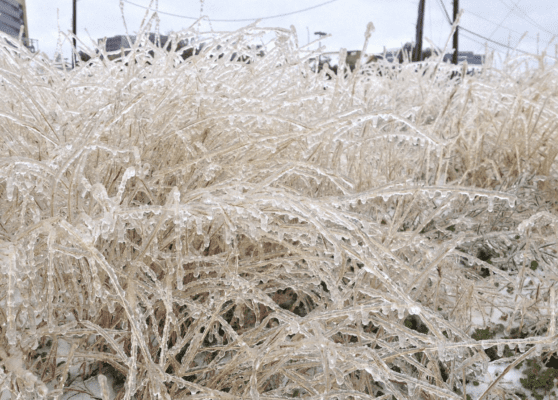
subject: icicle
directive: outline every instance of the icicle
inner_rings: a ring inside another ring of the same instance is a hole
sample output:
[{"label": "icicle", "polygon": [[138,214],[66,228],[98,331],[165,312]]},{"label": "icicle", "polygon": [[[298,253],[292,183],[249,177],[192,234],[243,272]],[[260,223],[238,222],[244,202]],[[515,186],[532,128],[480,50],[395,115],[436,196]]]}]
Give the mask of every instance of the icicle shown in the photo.
[{"label": "icicle", "polygon": [[536,357],[540,357],[542,353],[542,345],[541,343],[537,343],[536,345],[535,343],[535,349],[534,354]]},{"label": "icicle", "polygon": [[295,321],[291,321],[289,324],[289,329],[290,327],[291,334],[295,334],[299,333],[300,329],[300,328],[299,324]]},{"label": "icicle", "polygon": [[497,353],[498,357],[502,357],[503,356],[504,348],[505,345],[501,344],[498,344],[497,347]]},{"label": "icicle", "polygon": [[459,347],[455,349],[455,353],[457,357],[461,360],[463,360],[465,353],[465,349],[463,347]]},{"label": "icicle", "polygon": [[505,246],[510,247],[512,246],[512,244],[510,240],[507,236],[503,236],[503,239]]},{"label": "icicle", "polygon": [[128,167],[124,173],[116,195],[116,198],[120,203],[121,197],[125,189],[127,181],[134,176],[135,176],[136,172],[135,168],[133,167]]},{"label": "icicle", "polygon": [[160,383],[158,380],[154,379],[152,379],[151,390],[152,388],[152,398],[159,398],[161,393],[160,388]]},{"label": "icicle", "polygon": [[437,343],[438,351],[438,356],[441,360],[445,360],[446,353],[445,344],[444,340],[439,339]]},{"label": "icicle", "polygon": [[419,306],[412,306],[411,308],[410,306],[409,313],[411,315],[419,315],[421,310]]},{"label": "icicle", "polygon": [[256,227],[253,223],[249,223],[249,234],[251,238],[256,238],[257,234],[256,231]]},{"label": "icicle", "polygon": [[238,323],[240,327],[243,327],[244,325],[245,320],[244,317],[244,307],[243,305],[238,305],[237,308],[236,306],[235,315],[238,319]]},{"label": "icicle", "polygon": [[381,382],[381,383],[385,382],[384,378],[382,373],[380,373],[378,368],[376,365],[372,365],[369,367],[365,367],[365,369],[372,377],[374,381]]},{"label": "icicle", "polygon": [[261,225],[261,229],[265,232],[269,231],[268,230],[268,217],[266,214],[262,214],[261,218],[260,219]]},{"label": "icicle", "polygon": [[[16,294],[16,282],[20,280],[17,275],[16,264],[16,251],[14,246],[10,244],[9,248],[10,254],[9,256],[7,280],[8,280],[6,302],[7,308],[7,318],[8,322],[7,324],[6,335],[9,345],[15,345],[20,338],[20,334],[17,329],[16,323],[16,312],[17,306],[14,298]],[[50,323],[53,318],[49,318],[49,329],[51,325]],[[50,252],[49,253],[49,257],[51,257]]]},{"label": "icicle", "polygon": [[125,228],[123,223],[119,223],[117,227],[117,242],[120,243],[125,243]]},{"label": "icicle", "polygon": [[177,284],[177,289],[179,290],[183,290],[183,285],[184,275],[184,269],[182,265],[182,263],[179,263],[176,274]]},{"label": "icicle", "polygon": [[399,334],[398,344],[399,342],[399,348],[403,349],[404,348],[406,347],[407,338],[406,336],[401,334],[400,336]]},{"label": "icicle", "polygon": [[407,383],[408,395],[411,399],[415,397],[416,385],[415,383],[408,381]]},{"label": "icicle", "polygon": [[344,381],[344,378],[342,373],[336,368],[334,371],[335,376],[336,380],[336,382],[339,386],[343,385]]},{"label": "icicle", "polygon": [[487,356],[487,358],[483,360],[482,365],[482,374],[487,374],[489,362],[490,360]]},{"label": "icicle", "polygon": [[196,229],[196,233],[201,236],[203,232],[202,219],[199,217],[195,217]]},{"label": "icicle", "polygon": [[337,267],[338,266],[341,264],[341,253],[338,247],[335,248],[334,257],[334,263]]},{"label": "icicle", "polygon": [[312,230],[310,234],[310,245],[312,246],[316,246],[317,238],[317,232],[314,230]]},{"label": "icicle", "polygon": [[259,400],[260,396],[258,391],[257,384],[255,376],[257,375],[253,374],[251,378],[251,380],[250,387],[251,385],[250,392],[250,398],[253,400]]},{"label": "icicle", "polygon": [[337,359],[337,353],[334,349],[326,350],[328,358],[329,368],[333,370],[335,368]]},{"label": "icicle", "polygon": [[7,199],[8,201],[12,201],[13,199],[14,183],[13,174],[9,173],[11,174],[8,174],[6,188]]},{"label": "icicle", "polygon": [[362,325],[365,326],[369,324],[370,323],[369,312],[367,311],[362,310],[361,312],[362,320]]}]

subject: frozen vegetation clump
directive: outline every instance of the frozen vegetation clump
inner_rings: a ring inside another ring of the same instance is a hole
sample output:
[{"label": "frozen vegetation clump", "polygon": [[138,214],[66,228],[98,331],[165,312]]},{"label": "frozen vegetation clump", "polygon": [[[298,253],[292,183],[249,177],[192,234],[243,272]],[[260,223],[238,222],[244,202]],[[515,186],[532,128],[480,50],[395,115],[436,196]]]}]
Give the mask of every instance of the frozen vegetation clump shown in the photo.
[{"label": "frozen vegetation clump", "polygon": [[[158,48],[146,39],[151,23],[145,23],[133,47],[111,62],[103,48],[72,70],[60,70],[42,54],[32,54],[1,36],[0,55],[0,388],[2,399],[63,398],[88,393],[84,383],[95,381],[102,399],[285,399],[467,399],[468,384],[486,385],[482,397],[520,398],[505,384],[507,371],[528,359],[542,360],[556,350],[556,267],[558,227],[557,157],[558,69],[540,56],[538,69],[520,68],[524,59],[510,59],[497,71],[489,58],[479,74],[450,79],[453,71],[466,71],[432,58],[418,66],[405,63],[396,71],[387,62],[360,64],[352,71],[340,64],[337,76],[326,68],[317,73],[309,60],[317,55],[297,43],[296,31],[249,26],[238,31],[213,34],[184,58],[175,45],[200,36],[195,28],[171,35],[172,49]],[[488,379],[487,368],[507,362],[506,372]]]}]

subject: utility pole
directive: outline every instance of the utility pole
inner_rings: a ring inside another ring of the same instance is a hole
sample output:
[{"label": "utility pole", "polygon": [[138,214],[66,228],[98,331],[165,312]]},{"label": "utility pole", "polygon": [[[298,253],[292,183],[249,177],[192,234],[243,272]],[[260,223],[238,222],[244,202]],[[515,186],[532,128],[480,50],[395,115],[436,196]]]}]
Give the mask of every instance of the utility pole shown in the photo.
[{"label": "utility pole", "polygon": [[[321,39],[322,37],[327,35],[327,33],[319,31],[317,32],[315,32],[314,35],[318,35],[320,39],[319,43],[319,47],[321,47]],[[317,71],[321,70],[320,69],[321,61],[321,54],[320,52],[318,60],[318,64]]]},{"label": "utility pole", "polygon": [[416,28],[416,42],[412,57],[413,62],[422,61],[422,42],[423,34],[424,20],[425,0],[420,0],[419,4],[417,25]]},{"label": "utility pole", "polygon": [[322,37],[327,35],[327,33],[323,32],[315,32],[314,35],[318,35],[320,39],[319,43],[319,47],[321,47],[321,39]]},{"label": "utility pole", "polygon": [[[458,35],[459,27],[456,27],[456,29],[453,38],[453,45],[454,51],[452,61],[453,64],[457,65],[458,63]],[[453,20],[454,24],[457,18],[459,6],[459,0],[454,0],[453,3]]]},{"label": "utility pole", "polygon": [[73,39],[72,60],[72,68],[75,68],[76,60],[77,44],[76,46],[77,25],[77,17],[76,12],[77,4],[77,0],[73,0],[73,35],[74,35]]}]

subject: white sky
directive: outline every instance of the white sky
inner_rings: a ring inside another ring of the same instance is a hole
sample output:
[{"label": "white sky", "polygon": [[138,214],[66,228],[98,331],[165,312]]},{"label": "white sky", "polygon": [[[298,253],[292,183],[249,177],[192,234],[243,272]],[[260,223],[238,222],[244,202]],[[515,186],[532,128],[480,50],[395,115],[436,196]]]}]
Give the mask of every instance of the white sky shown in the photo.
[{"label": "white sky", "polygon": [[[333,36],[322,41],[328,51],[337,51],[342,47],[352,50],[362,49],[366,24],[371,21],[376,29],[369,42],[368,53],[380,53],[384,46],[389,49],[399,47],[406,42],[414,41],[419,0],[330,0],[328,4],[289,16],[262,20],[260,26],[289,28],[291,24],[296,27],[300,46],[315,39],[314,31],[327,32]],[[542,52],[552,39],[553,35],[557,35],[548,48],[547,53],[555,58],[558,39],[558,0],[460,0],[460,8],[464,10],[461,26],[495,41],[516,46],[523,33],[528,33],[519,46],[524,51],[537,53],[537,35],[539,35],[539,51]],[[27,0],[27,10],[30,37],[39,40],[38,48],[52,59],[57,49],[58,23],[63,32],[71,31],[72,15],[72,0]],[[203,15],[207,15],[211,20],[257,18],[292,12],[324,3],[329,0],[203,0]],[[77,17],[78,37],[89,45],[89,35],[95,40],[125,32],[120,9],[120,0],[77,0]],[[452,19],[453,0],[426,0],[424,35],[440,47],[444,46],[450,32],[450,27],[441,6],[443,2]],[[200,15],[201,0],[157,0],[160,11],[198,19]],[[130,3],[130,1],[147,8],[151,0],[123,0],[125,17],[130,34],[137,31],[144,16],[145,10]],[[160,33],[189,27],[194,21],[160,13]],[[484,55],[484,40],[461,30],[460,41],[460,51],[468,50]],[[203,21],[202,30],[228,31],[240,28],[250,22],[211,22]],[[487,42],[493,49],[505,54],[506,48]],[[64,57],[70,57],[70,47],[67,42],[63,47]],[[423,48],[430,45],[425,41]]]}]

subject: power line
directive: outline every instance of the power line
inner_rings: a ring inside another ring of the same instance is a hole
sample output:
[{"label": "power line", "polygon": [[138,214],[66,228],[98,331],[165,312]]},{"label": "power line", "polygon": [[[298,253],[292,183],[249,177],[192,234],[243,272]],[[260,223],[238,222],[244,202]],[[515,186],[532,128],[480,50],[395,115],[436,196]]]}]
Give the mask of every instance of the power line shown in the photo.
[{"label": "power line", "polygon": [[430,33],[430,37],[434,40],[433,36],[432,25],[432,9],[431,2],[428,2],[429,8],[429,12],[430,16],[429,21]]},{"label": "power line", "polygon": [[503,47],[520,52],[521,53],[529,55],[531,55],[534,53],[530,53],[517,48],[514,48],[510,46],[483,36],[465,28],[460,26],[460,30],[466,31],[470,34],[474,35],[481,38],[485,40],[493,43],[499,46]]},{"label": "power line", "polygon": [[[522,10],[518,6],[519,2],[515,3],[511,2],[514,4],[515,8],[508,5],[502,0],[498,0],[501,2],[512,12],[518,13],[518,9],[526,18],[519,16],[528,22],[527,19],[531,20],[530,24],[537,26],[538,28],[543,30],[550,35],[556,35],[551,32],[547,30],[535,21]],[[499,24],[484,17],[472,11],[467,10],[467,14],[470,14],[488,22],[515,33],[521,35],[522,33],[518,31],[512,29],[505,26],[500,26],[503,22]],[[442,6],[449,24],[451,25],[451,22],[448,13],[442,0],[438,0],[441,5]],[[534,36],[528,34],[525,36],[532,39],[536,39]]]},{"label": "power line", "polygon": [[[467,10],[467,14],[470,14],[478,18],[486,21],[492,24],[497,25],[499,25],[497,23],[486,18],[479,14],[473,12],[469,10]],[[505,26],[501,26],[501,28],[502,28],[520,35],[524,34],[520,32],[512,29]],[[537,39],[534,36],[527,34],[526,37],[533,39]]]},{"label": "power line", "polygon": [[508,18],[512,11],[510,10],[498,25],[492,32],[489,36],[490,40],[492,38],[494,34],[498,31],[498,29],[502,27],[502,25],[507,18]]},{"label": "power line", "polygon": [[498,0],[503,4],[507,7],[507,8],[516,13],[519,17],[528,22],[532,25],[537,27],[542,30],[551,35],[555,35],[555,33],[549,31],[534,20],[521,9],[517,4],[512,1],[513,7],[510,6],[502,0]]},{"label": "power line", "polygon": [[498,52],[502,52],[497,49],[489,45],[485,42],[486,43],[483,43],[473,38],[466,34],[462,33],[463,36],[467,38],[467,39],[472,41],[478,44],[480,44],[489,48],[494,51]]},{"label": "power line", "polygon": [[443,4],[443,0],[438,0],[439,3],[443,9],[444,12],[447,20],[450,25],[452,25],[452,21],[451,20],[448,12],[446,8],[444,2]]},{"label": "power line", "polygon": [[[264,17],[256,18],[232,19],[211,19],[211,21],[216,22],[249,22],[257,20],[262,20],[278,18],[304,12],[321,7],[339,0],[330,0],[311,7],[310,7],[287,13]],[[192,17],[175,14],[156,10],[134,3],[128,0],[122,0],[125,2],[132,5],[145,9],[156,12],[160,14],[172,16],[179,18],[194,20],[198,20],[199,18]]]},{"label": "power line", "polygon": [[[515,50],[524,54],[531,54],[533,53],[526,52],[522,50],[521,50],[491,39],[476,33],[461,26],[460,25],[460,30],[463,30],[471,34],[488,41],[500,46],[513,50]],[[445,13],[449,24],[452,25],[449,15],[445,6],[442,0],[439,0],[439,4],[442,6],[443,10]],[[467,37],[471,40],[483,45],[482,43],[472,39],[465,35]]]},{"label": "power line", "polygon": [[[505,26],[501,26],[502,23],[499,24],[480,15],[472,11],[468,10],[466,10],[467,14],[470,14],[478,18],[486,21],[492,24],[497,25],[502,28],[520,35],[524,34],[523,33],[507,27]],[[445,14],[447,21],[449,25],[452,25],[452,23],[446,8],[443,2],[443,0],[438,0],[438,1],[442,8]],[[525,36],[532,39],[536,39],[534,36],[528,34]],[[509,8],[510,8],[509,5],[505,5]]]}]

